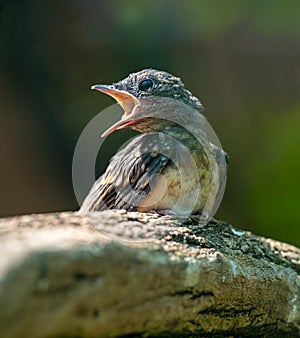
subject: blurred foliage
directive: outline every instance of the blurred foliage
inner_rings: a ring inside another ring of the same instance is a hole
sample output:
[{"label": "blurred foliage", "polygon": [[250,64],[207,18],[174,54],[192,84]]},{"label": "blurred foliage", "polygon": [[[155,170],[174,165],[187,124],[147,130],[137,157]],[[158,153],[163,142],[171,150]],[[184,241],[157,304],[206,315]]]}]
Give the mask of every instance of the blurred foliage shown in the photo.
[{"label": "blurred foliage", "polygon": [[[111,99],[89,90],[91,84],[116,82],[131,72],[148,67],[162,69],[181,76],[186,85],[207,106],[206,115],[230,156],[228,184],[223,202],[217,216],[225,219],[237,226],[252,230],[261,234],[300,245],[298,206],[300,202],[299,176],[300,62],[300,1],[252,0],[186,0],[120,1],[71,0],[20,1],[2,1],[0,16],[1,51],[0,56],[0,92],[1,112],[0,117],[1,195],[0,214],[4,215],[78,208],[72,191],[71,168],[73,151],[81,131],[93,116],[112,103]],[[103,172],[109,158],[130,134],[119,132],[105,140],[105,148],[98,159],[97,173]]]},{"label": "blurred foliage", "polygon": [[[276,238],[287,241],[291,240],[292,236],[295,232],[295,226],[300,224],[299,201],[300,188],[299,184],[300,162],[300,132],[299,128],[300,122],[300,105],[289,111],[284,111],[271,120],[265,121],[259,129],[263,140],[258,158],[252,155],[249,167],[247,171],[249,206],[253,212],[253,219],[258,224],[266,231],[272,232]],[[299,244],[299,238],[295,237],[292,240]],[[257,231],[261,231],[258,227]]]}]

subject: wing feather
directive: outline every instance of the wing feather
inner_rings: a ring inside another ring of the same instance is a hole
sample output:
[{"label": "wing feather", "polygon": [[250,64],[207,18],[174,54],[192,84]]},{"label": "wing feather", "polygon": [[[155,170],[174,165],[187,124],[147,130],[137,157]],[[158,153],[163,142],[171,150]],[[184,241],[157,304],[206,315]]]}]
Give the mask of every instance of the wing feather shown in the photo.
[{"label": "wing feather", "polygon": [[105,172],[94,184],[82,205],[80,210],[84,212],[95,211],[99,211],[107,209],[117,209],[136,210],[148,194],[151,188],[151,184],[156,184],[152,181],[157,179],[157,174],[162,172],[165,167],[170,163],[170,158],[163,154],[163,148],[170,145],[171,140],[164,140],[163,143],[156,132],[152,134],[144,134],[139,136],[129,143],[126,147],[122,149],[111,159],[110,163]]}]

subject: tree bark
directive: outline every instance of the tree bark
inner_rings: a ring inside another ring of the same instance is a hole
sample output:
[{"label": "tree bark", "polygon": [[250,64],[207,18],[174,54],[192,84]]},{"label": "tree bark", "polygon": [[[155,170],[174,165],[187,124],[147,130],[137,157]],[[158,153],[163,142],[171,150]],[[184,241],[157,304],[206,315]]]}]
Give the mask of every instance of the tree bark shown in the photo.
[{"label": "tree bark", "polygon": [[234,228],[225,222],[213,220],[206,225],[199,224],[199,217],[182,218],[116,211],[105,211],[84,215],[73,211],[53,214],[29,215],[0,219],[0,338],[13,337],[31,338],[58,337],[136,337],[142,336],[161,337],[300,337],[300,250],[290,245],[261,237]]}]

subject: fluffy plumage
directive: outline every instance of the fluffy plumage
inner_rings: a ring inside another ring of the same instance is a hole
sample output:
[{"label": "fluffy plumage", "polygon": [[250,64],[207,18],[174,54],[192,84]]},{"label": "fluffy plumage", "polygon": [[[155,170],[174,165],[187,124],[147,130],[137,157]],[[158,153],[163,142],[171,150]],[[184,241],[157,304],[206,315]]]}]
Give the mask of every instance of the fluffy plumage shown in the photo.
[{"label": "fluffy plumage", "polygon": [[96,181],[81,207],[81,211],[85,212],[109,209],[122,209],[146,212],[150,210],[172,210],[179,213],[186,212],[201,213],[205,208],[212,209],[222,189],[225,168],[221,165],[225,154],[222,150],[207,141],[203,126],[205,119],[200,113],[204,109],[199,100],[186,89],[180,79],[165,72],[149,69],[129,75],[126,79],[109,86],[98,85],[94,87],[112,96],[123,106],[125,113],[122,120],[109,129],[109,133],[117,129],[133,129],[143,133],[118,152],[111,160],[104,174]]}]

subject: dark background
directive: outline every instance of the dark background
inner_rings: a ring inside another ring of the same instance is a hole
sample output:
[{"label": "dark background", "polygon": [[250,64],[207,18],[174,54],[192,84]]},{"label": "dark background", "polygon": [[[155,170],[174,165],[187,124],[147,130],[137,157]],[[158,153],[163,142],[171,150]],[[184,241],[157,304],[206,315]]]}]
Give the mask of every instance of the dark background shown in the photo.
[{"label": "dark background", "polygon": [[[168,71],[181,77],[187,86],[206,106],[206,115],[230,157],[228,184],[223,202],[217,216],[239,227],[270,237],[300,245],[300,71],[300,2],[272,0],[182,1],[171,0],[133,1],[57,1],[2,1],[0,16],[0,101],[1,105],[0,124],[0,179],[1,189],[0,216],[27,213],[78,209],[72,187],[72,155],[78,138],[85,125],[101,110],[113,103],[111,99],[89,90],[91,84],[116,82],[131,72],[150,67]],[[110,152],[115,148],[120,133],[105,142]],[[107,164],[100,163],[99,173]]]}]

